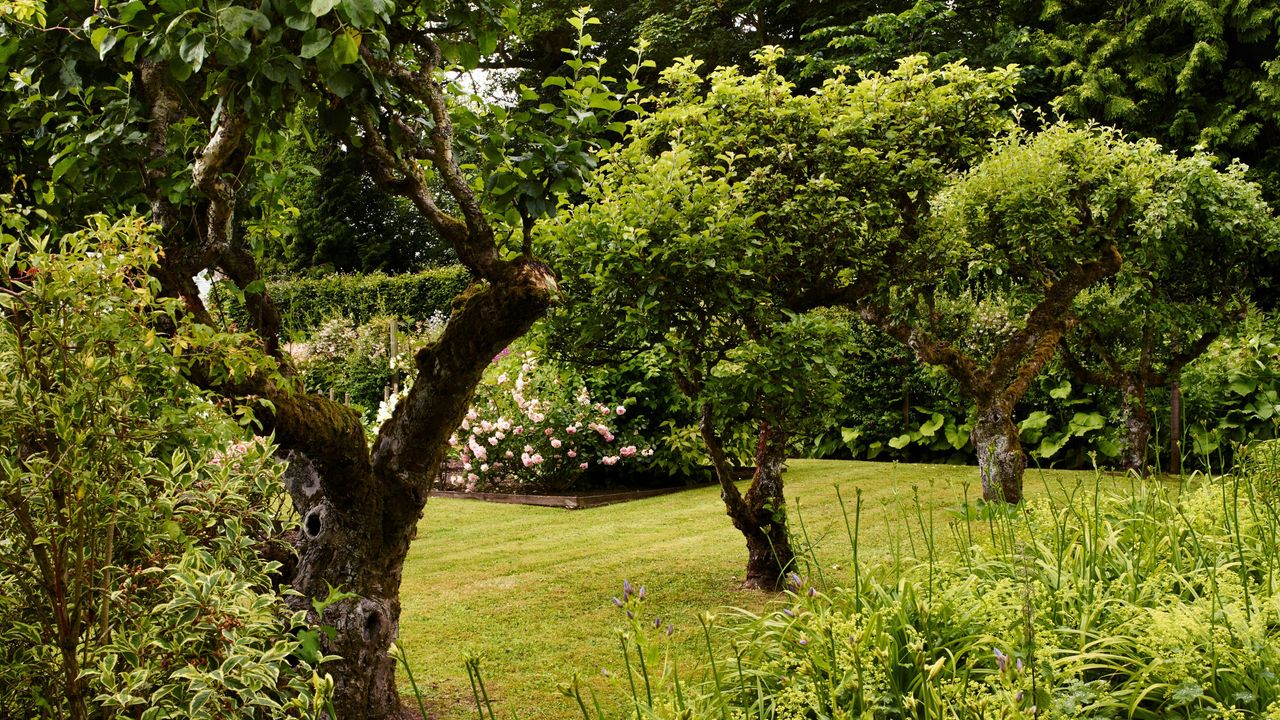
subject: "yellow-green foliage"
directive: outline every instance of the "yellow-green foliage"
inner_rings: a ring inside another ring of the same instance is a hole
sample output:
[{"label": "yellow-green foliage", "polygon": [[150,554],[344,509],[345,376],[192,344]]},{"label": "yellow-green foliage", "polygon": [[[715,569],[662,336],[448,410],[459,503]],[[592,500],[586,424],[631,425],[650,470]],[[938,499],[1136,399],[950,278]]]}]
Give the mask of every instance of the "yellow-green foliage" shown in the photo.
[{"label": "yellow-green foliage", "polygon": [[1097,488],[1042,497],[1015,511],[985,509],[984,514],[959,519],[952,529],[968,540],[959,552],[937,553],[925,518],[916,540],[931,558],[900,572],[884,566],[863,566],[855,589],[795,575],[784,606],[763,614],[738,611],[720,630],[714,672],[704,681],[676,685],[672,678],[651,704],[640,694],[637,703],[658,718],[769,718],[775,720],[924,717],[933,718],[1235,718],[1280,716],[1280,559],[1275,541],[1280,515],[1258,492],[1276,480],[1274,465],[1182,488],[1152,483],[1121,494]]}]

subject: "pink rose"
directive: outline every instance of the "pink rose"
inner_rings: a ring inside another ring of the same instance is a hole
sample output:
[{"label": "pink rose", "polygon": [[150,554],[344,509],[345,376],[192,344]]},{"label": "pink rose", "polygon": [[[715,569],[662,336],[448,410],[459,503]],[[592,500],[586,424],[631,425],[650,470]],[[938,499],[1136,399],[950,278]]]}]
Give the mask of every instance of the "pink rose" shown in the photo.
[{"label": "pink rose", "polygon": [[615,408],[615,412],[619,417],[625,414],[626,410],[624,406],[619,405]]},{"label": "pink rose", "polygon": [[562,446],[562,441],[554,437],[550,442],[551,446],[558,449]]}]

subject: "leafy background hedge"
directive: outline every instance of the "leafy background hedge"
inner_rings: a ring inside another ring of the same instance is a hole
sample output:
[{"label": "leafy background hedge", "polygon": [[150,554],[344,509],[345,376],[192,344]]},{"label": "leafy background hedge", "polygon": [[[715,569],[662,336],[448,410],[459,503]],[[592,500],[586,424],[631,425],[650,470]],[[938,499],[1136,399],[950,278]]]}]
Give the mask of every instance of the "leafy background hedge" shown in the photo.
[{"label": "leafy background hedge", "polygon": [[[330,275],[324,277],[268,282],[268,291],[279,307],[286,333],[295,339],[305,335],[329,319],[338,316],[347,317],[361,326],[377,316],[393,316],[411,321],[425,321],[438,312],[447,315],[453,298],[465,288],[470,280],[470,273],[462,265],[450,265],[411,274]],[[228,281],[216,282],[211,293],[212,303],[225,318],[242,328],[247,327],[248,317],[241,293]]]}]

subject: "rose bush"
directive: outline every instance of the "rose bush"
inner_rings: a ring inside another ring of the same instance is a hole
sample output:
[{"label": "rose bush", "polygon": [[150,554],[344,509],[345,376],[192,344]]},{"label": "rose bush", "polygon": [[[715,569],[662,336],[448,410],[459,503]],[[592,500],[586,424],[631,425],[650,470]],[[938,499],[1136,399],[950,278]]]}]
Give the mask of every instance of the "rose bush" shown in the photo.
[{"label": "rose bush", "polygon": [[[442,485],[448,490],[502,492],[564,490],[574,486],[583,476],[603,468],[630,465],[635,467],[654,455],[654,449],[646,445],[626,423],[627,407],[633,400],[610,406],[595,400],[579,372],[572,367],[541,359],[534,350],[506,350],[496,358],[478,388],[465,420],[450,440],[451,450]],[[407,392],[407,387],[379,407],[378,422],[389,419],[397,403]]]}]

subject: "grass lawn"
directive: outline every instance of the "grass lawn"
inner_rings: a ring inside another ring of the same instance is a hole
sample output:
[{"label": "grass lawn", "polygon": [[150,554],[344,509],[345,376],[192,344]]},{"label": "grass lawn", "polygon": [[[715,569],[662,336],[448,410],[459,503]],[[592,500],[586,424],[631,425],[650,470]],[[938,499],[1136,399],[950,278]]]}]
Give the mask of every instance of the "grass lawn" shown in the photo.
[{"label": "grass lawn", "polygon": [[[744,538],[730,525],[715,486],[611,506],[573,511],[462,500],[431,499],[405,569],[402,590],[401,640],[419,683],[440,720],[476,717],[464,664],[466,655],[481,655],[486,683],[498,717],[545,720],[574,717],[576,707],[556,689],[579,671],[606,699],[620,700],[621,689],[602,676],[601,669],[619,670],[621,662],[617,632],[626,622],[609,598],[620,594],[623,578],[647,587],[646,615],[672,621],[686,664],[699,656],[699,613],[728,606],[759,610],[771,600],[766,594],[739,590],[746,558]],[[981,496],[974,467],[793,460],[785,477],[794,533],[802,531],[795,510],[797,502],[814,552],[830,585],[848,584],[850,546],[835,490],[838,485],[851,514],[856,490],[862,490],[860,553],[864,563],[924,554],[915,506],[916,493],[941,545],[948,544],[966,488],[970,499]],[[1027,497],[1095,481],[1093,472],[1032,471],[1026,476]]]}]

